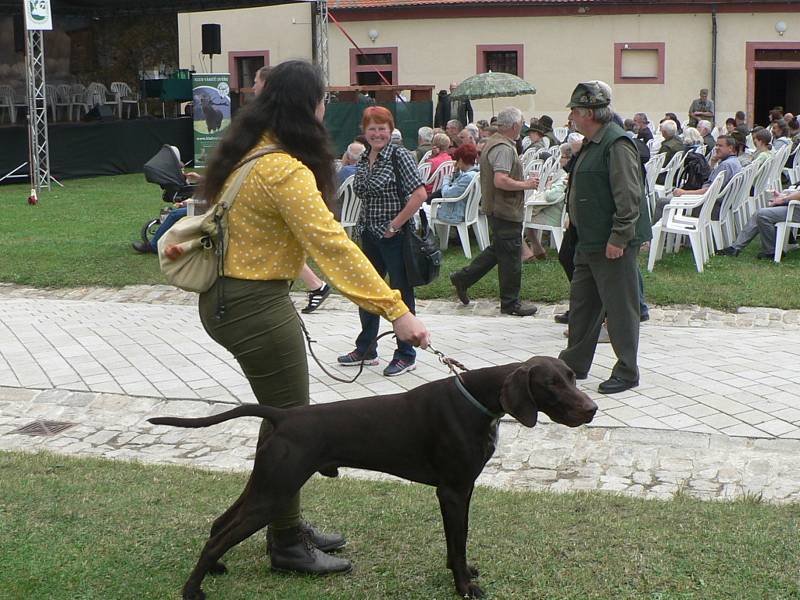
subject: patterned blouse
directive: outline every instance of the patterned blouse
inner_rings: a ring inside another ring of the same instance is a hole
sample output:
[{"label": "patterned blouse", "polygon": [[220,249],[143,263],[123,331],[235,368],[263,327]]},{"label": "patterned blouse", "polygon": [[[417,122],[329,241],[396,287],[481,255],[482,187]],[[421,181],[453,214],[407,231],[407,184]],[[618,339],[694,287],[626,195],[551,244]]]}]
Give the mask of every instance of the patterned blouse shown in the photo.
[{"label": "patterned blouse", "polygon": [[[397,290],[390,289],[360,250],[349,238],[323,201],[312,172],[298,160],[283,152],[277,152],[258,158],[255,166],[243,184],[228,214],[229,245],[225,257],[225,276],[249,280],[291,280],[298,276],[308,253],[320,267],[333,286],[362,308],[392,321],[409,311]],[[275,143],[266,134],[251,153]],[[225,187],[234,179],[230,176]]]},{"label": "patterned blouse", "polygon": [[[382,238],[390,221],[400,213],[405,206],[408,198],[416,189],[423,185],[415,159],[405,148],[394,144],[389,144],[379,152],[376,162],[370,168],[369,153],[365,152],[359,163],[354,182],[354,192],[362,201],[362,211],[356,228],[358,232],[368,231],[378,238]],[[395,176],[395,163],[400,181],[398,186]]]}]

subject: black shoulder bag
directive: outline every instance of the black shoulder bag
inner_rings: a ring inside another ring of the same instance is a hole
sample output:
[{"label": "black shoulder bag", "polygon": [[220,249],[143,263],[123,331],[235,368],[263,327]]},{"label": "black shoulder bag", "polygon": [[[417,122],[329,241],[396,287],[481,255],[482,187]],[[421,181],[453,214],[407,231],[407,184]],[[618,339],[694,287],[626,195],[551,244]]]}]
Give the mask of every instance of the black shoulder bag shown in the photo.
[{"label": "black shoulder bag", "polygon": [[[443,257],[435,236],[433,232],[429,227],[427,218],[424,210],[420,209],[419,213],[421,228],[416,227],[413,217],[404,225],[403,256],[408,283],[413,287],[428,285],[438,277]],[[392,154],[392,160],[396,185],[398,189],[398,193],[402,195],[401,182],[397,160],[397,149]]]}]

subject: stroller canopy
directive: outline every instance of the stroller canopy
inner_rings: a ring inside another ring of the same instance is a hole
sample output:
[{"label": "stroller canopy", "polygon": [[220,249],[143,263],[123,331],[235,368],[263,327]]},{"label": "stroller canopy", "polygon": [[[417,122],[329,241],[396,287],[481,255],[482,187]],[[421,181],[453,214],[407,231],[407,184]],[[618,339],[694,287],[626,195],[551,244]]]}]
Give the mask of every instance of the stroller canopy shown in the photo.
[{"label": "stroller canopy", "polygon": [[186,185],[186,180],[182,170],[182,166],[179,160],[177,148],[169,145],[164,145],[157,154],[144,164],[143,169],[145,177],[148,182],[157,184],[163,187],[180,187]]}]

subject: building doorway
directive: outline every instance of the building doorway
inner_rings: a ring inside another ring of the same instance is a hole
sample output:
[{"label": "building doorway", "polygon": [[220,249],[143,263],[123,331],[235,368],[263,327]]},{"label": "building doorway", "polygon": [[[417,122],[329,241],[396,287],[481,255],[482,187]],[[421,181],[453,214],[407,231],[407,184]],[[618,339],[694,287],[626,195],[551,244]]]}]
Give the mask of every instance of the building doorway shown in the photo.
[{"label": "building doorway", "polygon": [[800,111],[800,68],[791,70],[787,69],[757,69],[755,73],[754,107],[753,120],[755,124],[765,125],[769,121],[768,117],[769,111],[778,106],[794,114]]},{"label": "building doorway", "polygon": [[800,110],[800,44],[795,42],[747,42],[747,117],[750,124],[766,125],[769,121],[768,116],[770,110],[776,106],[782,106],[784,110],[797,114]]}]

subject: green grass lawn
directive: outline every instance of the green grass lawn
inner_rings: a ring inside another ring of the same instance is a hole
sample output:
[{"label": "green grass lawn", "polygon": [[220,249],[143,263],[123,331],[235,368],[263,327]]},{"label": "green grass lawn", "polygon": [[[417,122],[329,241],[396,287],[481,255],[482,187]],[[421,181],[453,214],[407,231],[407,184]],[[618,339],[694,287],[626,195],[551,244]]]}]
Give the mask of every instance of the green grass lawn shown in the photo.
[{"label": "green grass lawn", "polygon": [[[155,257],[136,255],[129,244],[138,238],[142,225],[157,214],[162,205],[159,186],[146,183],[143,175],[119,176],[66,181],[64,187],[42,192],[39,206],[32,207],[25,204],[29,189],[22,185],[0,186],[0,200],[5,216],[0,225],[0,281],[47,287],[144,284],[163,283]],[[759,245],[756,240],[739,258],[714,257],[701,275],[696,272],[691,254],[688,250],[660,261],[652,274],[646,272],[646,253],[641,259],[648,302],[658,304],[695,304],[728,310],[743,306],[763,306],[800,309],[800,252],[791,252],[781,264],[756,260]],[[521,297],[538,302],[564,301],[568,296],[568,284],[552,249],[546,261],[524,265]],[[440,278],[429,286],[417,289],[418,298],[455,298],[447,275],[467,263],[459,244],[448,249]],[[473,297],[496,298],[498,294],[497,277],[491,274],[469,291]]]},{"label": "green grass lawn", "polygon": [[[480,581],[489,598],[506,599],[787,600],[800,598],[800,505],[774,506],[751,500],[732,502],[700,502],[679,494],[673,501],[648,501],[598,493],[566,494],[507,492],[478,488],[472,501],[469,558],[483,572]],[[239,494],[245,482],[245,475],[100,460],[84,460],[48,454],[0,453],[0,558],[0,597],[18,600],[108,600],[176,598],[205,541],[211,523]],[[355,600],[424,600],[456,598],[450,574],[445,567],[445,544],[434,489],[422,485],[313,479],[304,490],[305,515],[321,526],[345,532],[350,541],[342,555],[355,562],[351,575],[320,578],[272,574],[266,565],[263,532],[252,537],[225,556],[230,574],[205,580],[208,599]]]}]

